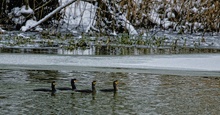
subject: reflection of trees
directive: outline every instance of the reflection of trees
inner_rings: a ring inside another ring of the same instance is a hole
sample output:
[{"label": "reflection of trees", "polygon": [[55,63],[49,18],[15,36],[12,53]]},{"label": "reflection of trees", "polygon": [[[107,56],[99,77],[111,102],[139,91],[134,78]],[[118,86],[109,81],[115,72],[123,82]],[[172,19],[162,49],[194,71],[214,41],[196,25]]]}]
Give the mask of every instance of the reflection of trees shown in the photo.
[{"label": "reflection of trees", "polygon": [[127,78],[129,73],[119,72],[108,72],[110,73],[106,72],[108,73],[104,72],[100,72],[96,71],[98,72],[95,72],[93,73],[97,75],[95,75],[97,80],[102,81],[106,81],[106,78],[110,80],[108,81],[112,84],[113,81],[118,79],[119,80],[119,84],[120,84],[120,80],[119,79],[123,78]]}]

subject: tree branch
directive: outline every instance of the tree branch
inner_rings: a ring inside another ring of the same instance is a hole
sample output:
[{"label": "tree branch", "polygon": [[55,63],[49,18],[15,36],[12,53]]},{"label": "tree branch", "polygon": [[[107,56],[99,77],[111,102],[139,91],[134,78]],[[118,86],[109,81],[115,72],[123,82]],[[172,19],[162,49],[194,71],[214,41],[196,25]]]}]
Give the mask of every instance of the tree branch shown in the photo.
[{"label": "tree branch", "polygon": [[[30,29],[35,27],[42,23],[58,12],[64,8],[70,5],[76,1],[78,0],[72,0],[63,5],[57,8],[53,11],[40,20],[35,24],[29,27],[22,30],[22,31],[26,31],[30,30]],[[90,2],[95,0],[82,0],[80,1]]]}]

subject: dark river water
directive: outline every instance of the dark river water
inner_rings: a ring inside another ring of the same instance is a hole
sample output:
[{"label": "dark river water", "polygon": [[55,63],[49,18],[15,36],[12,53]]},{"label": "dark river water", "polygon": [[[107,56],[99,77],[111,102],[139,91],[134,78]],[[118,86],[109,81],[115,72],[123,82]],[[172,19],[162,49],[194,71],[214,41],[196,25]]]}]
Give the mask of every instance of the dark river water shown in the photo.
[{"label": "dark river water", "polygon": [[[0,44],[0,115],[58,115],[127,115],[220,115],[220,95],[220,58],[219,54],[220,50],[220,40],[218,35],[214,36],[177,35],[171,36],[165,33],[160,34],[161,37],[146,37],[140,39],[140,44],[136,38],[130,41],[130,43],[125,43],[127,39],[112,38],[109,42],[108,37],[88,39],[82,42],[76,37],[57,38],[57,36],[38,37],[37,34],[16,33],[12,32],[12,36],[6,35],[1,35]],[[76,85],[77,89],[89,89],[93,80],[97,81],[96,87],[97,91],[96,94],[87,94],[71,91],[58,91],[54,94],[43,92],[34,92],[33,89],[40,88],[50,88],[52,81],[56,81],[56,87],[70,87],[70,79],[77,78]],[[100,92],[99,89],[106,88],[112,88],[112,83],[115,79],[119,81],[119,91],[115,93],[110,93]],[[204,54],[202,55],[188,55],[190,54]]]},{"label": "dark river water", "polygon": [[[74,115],[89,115],[93,114],[96,115],[100,114],[115,115],[121,114],[144,115],[148,114],[151,115],[156,115],[160,114],[165,115],[178,115],[182,114],[187,115],[218,115],[220,112],[220,80],[218,77],[190,76],[162,75],[143,73],[133,73],[111,72],[93,72],[52,70],[48,71],[40,70],[23,70],[16,69],[12,70],[0,70],[0,114],[5,115],[10,114],[15,115],[19,114],[23,115],[28,114],[51,114]],[[97,80],[96,88],[97,90],[96,94],[87,94],[70,91],[59,91],[52,95],[50,93],[40,92],[34,92],[33,89],[38,88],[50,88],[51,81],[56,81],[56,87],[70,86],[70,79],[75,78],[79,81],[76,84],[77,89],[89,89],[93,80]],[[116,93],[106,93],[98,91],[100,88],[111,88],[113,80],[119,80],[119,91]]]}]

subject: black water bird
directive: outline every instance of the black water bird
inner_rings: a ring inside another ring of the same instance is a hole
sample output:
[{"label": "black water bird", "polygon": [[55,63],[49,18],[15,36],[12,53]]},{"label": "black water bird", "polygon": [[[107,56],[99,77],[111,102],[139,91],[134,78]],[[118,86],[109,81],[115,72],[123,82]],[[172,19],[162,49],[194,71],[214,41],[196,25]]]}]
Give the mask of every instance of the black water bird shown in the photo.
[{"label": "black water bird", "polygon": [[62,90],[74,90],[72,91],[76,90],[75,82],[78,80],[75,79],[71,79],[71,87],[60,87],[55,89]]},{"label": "black water bird", "polygon": [[96,86],[96,81],[93,81],[92,84],[92,89],[90,90],[91,89],[79,90],[75,90],[76,92],[87,93],[95,93],[96,91],[95,84]]},{"label": "black water bird", "polygon": [[51,85],[51,89],[43,88],[35,89],[32,91],[37,91],[48,92],[55,93],[56,91],[55,85],[56,85],[55,81],[52,81]]},{"label": "black water bird", "polygon": [[99,91],[106,92],[117,92],[118,91],[118,87],[117,86],[119,82],[117,81],[119,80],[115,80],[114,82],[113,80],[113,89],[102,89]]}]

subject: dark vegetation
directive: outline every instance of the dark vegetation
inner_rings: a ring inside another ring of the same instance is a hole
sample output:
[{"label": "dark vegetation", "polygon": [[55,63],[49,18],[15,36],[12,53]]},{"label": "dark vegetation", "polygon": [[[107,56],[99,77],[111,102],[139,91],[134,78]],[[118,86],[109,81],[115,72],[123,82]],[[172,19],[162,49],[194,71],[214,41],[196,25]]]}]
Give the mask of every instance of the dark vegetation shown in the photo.
[{"label": "dark vegetation", "polygon": [[[38,20],[42,18],[59,6],[58,0],[10,0],[7,2],[8,0],[0,0],[3,2],[0,2],[1,9],[0,12],[0,23],[3,27],[4,29],[9,30],[19,30],[22,25],[24,25],[25,22],[24,22],[21,24],[15,24],[12,20],[13,17],[14,19],[14,15],[12,15],[12,17],[8,15],[11,11],[12,13],[13,8],[17,7],[21,7],[24,5],[26,5],[26,7],[30,6],[30,8],[34,10],[34,15],[32,14],[33,15],[28,14],[30,15],[21,14],[25,16],[25,20],[27,20],[34,17]],[[53,24],[52,20],[54,19],[58,21],[61,16],[61,14],[58,14],[58,13],[52,17],[46,21],[46,22],[42,24],[42,26],[46,26],[51,25]]]},{"label": "dark vegetation", "polygon": [[[87,0],[91,3],[98,6],[96,13],[96,20],[97,22],[95,26],[99,31],[97,32],[104,33],[108,33],[113,31],[117,31],[117,33],[129,33],[126,27],[126,23],[129,23],[133,26],[138,30],[142,30],[146,31],[155,27],[159,27],[162,29],[172,29],[180,33],[213,32],[220,32],[220,4],[219,0],[173,0],[172,2],[167,0],[161,2],[154,0],[144,0],[140,3],[137,3],[132,0],[125,0],[109,1],[97,0],[96,2]],[[22,25],[24,25],[25,21],[23,23],[15,24],[12,20],[14,15],[10,16],[8,14],[16,7],[20,7],[24,5],[27,7],[30,6],[30,8],[34,10],[34,14],[28,15],[23,14],[26,20],[35,17],[37,21],[41,19],[45,16],[59,6],[58,0],[1,0],[0,5],[1,8],[0,13],[0,27],[7,30],[19,30]],[[51,26],[55,26],[58,24],[53,21],[55,20],[59,20],[65,15],[61,13],[58,13],[52,17],[42,24],[41,26],[50,28]],[[152,11],[158,15],[157,19],[161,19],[163,23],[158,22],[152,17]],[[165,23],[168,21],[173,23],[165,27]],[[126,16],[126,21],[119,17]]]}]

